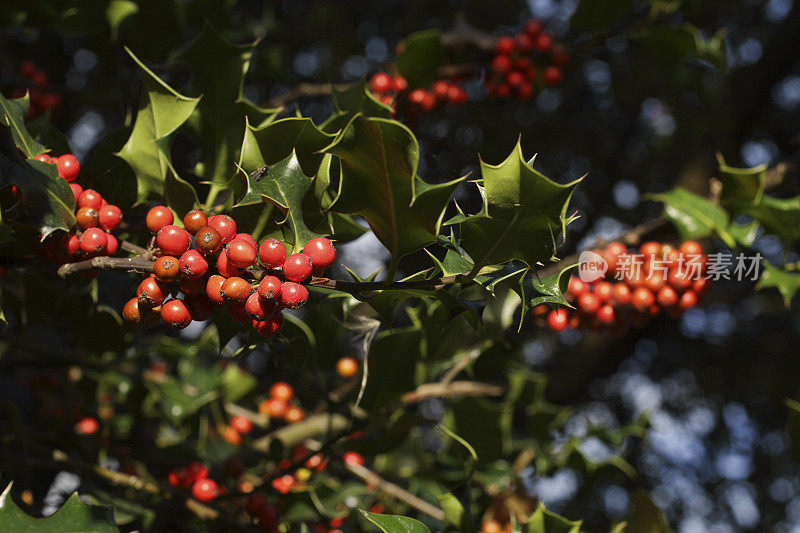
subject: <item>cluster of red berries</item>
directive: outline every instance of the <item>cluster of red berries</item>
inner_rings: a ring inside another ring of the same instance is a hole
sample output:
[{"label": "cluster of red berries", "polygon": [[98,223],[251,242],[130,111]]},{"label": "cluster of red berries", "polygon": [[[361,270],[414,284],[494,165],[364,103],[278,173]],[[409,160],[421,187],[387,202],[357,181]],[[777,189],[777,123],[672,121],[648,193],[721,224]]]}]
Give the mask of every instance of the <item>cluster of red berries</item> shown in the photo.
[{"label": "cluster of red berries", "polygon": [[191,487],[192,495],[198,500],[202,502],[207,502],[213,500],[223,493],[223,489],[212,479],[209,478],[209,469],[199,461],[194,461],[185,467],[171,470],[168,475],[168,480],[171,485],[177,488],[187,488]]},{"label": "cluster of red berries", "polygon": [[[50,86],[47,74],[42,70],[32,61],[25,61],[19,65],[18,71],[21,76],[27,80],[28,84],[27,90],[30,94],[29,116],[34,117],[60,105],[62,100],[60,95]],[[26,89],[16,89],[12,94],[12,98],[19,98],[25,95]]]},{"label": "cluster of red berries", "polygon": [[506,98],[512,96],[523,101],[528,99],[538,90],[547,85],[558,85],[563,77],[561,66],[568,61],[569,55],[564,46],[553,43],[553,37],[543,30],[543,25],[540,20],[532,19],[526,23],[523,31],[514,37],[508,36],[499,37],[495,44],[495,55],[491,62],[491,72],[486,81],[487,90],[490,95]]},{"label": "cluster of red berries", "polygon": [[380,101],[396,110],[401,97],[404,97],[409,107],[409,111],[416,112],[430,112],[439,102],[455,104],[462,104],[467,102],[468,96],[465,90],[454,81],[438,80],[433,83],[430,90],[425,88],[419,88],[412,90],[406,94],[408,87],[406,80],[401,76],[393,77],[385,72],[377,72],[370,78],[369,86],[371,91]]},{"label": "cluster of red berries", "polygon": [[305,413],[302,408],[296,405],[292,405],[292,401],[294,397],[294,390],[288,383],[282,382],[276,382],[271,386],[268,398],[260,402],[258,409],[259,413],[270,418],[270,420],[283,420],[288,423],[295,423],[305,419]]},{"label": "cluster of red berries", "polygon": [[[156,206],[149,211],[146,218],[147,227],[153,235],[158,257],[154,265],[153,274],[144,279],[137,288],[136,296],[125,304],[123,314],[128,321],[138,323],[150,313],[158,312],[164,324],[176,329],[186,328],[192,320],[203,321],[209,319],[216,305],[226,304],[232,318],[241,323],[250,323],[257,333],[264,337],[272,337],[280,331],[284,322],[281,309],[299,309],[308,300],[308,290],[303,283],[313,275],[320,275],[334,263],[337,254],[331,241],[323,237],[316,237],[305,244],[303,251],[289,255],[284,243],[274,238],[267,238],[258,245],[251,234],[237,232],[236,222],[227,215],[208,216],[200,210],[192,210],[183,217],[183,228],[174,225],[174,214],[166,206]],[[261,281],[252,284],[248,279]],[[181,292],[185,298],[176,297]]]},{"label": "cluster of red berries", "polygon": [[80,172],[80,166],[76,157],[70,153],[57,157],[41,154],[34,159],[56,165],[60,176],[68,182],[76,201],[76,209],[75,216],[77,228],[73,228],[70,232],[48,240],[42,248],[42,253],[47,259],[57,263],[68,263],[99,256],[113,256],[119,250],[119,241],[111,232],[118,228],[122,220],[122,212],[119,207],[108,203],[99,192],[89,188],[85,190],[76,181]]},{"label": "cluster of red berries", "polygon": [[696,305],[710,285],[710,280],[704,276],[708,260],[700,244],[694,241],[685,241],[677,248],[669,244],[652,241],[642,244],[638,251],[629,252],[624,244],[617,242],[609,243],[604,250],[594,250],[603,259],[607,267],[604,277],[588,282],[575,275],[570,278],[566,296],[569,302],[576,306],[574,311],[564,308],[552,310],[546,305],[536,306],[532,312],[539,320],[545,321],[553,331],[560,331],[568,327],[578,328],[582,326],[611,327],[626,323],[619,319],[624,315],[630,318],[639,319],[657,315],[663,310],[671,314],[676,315]]}]

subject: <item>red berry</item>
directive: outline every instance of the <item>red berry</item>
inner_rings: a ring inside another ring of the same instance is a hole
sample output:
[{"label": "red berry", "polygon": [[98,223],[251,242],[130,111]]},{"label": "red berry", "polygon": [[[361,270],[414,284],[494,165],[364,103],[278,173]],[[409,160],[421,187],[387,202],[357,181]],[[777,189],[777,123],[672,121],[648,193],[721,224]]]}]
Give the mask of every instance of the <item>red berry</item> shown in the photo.
[{"label": "red berry", "polygon": [[630,303],[632,296],[631,290],[629,286],[623,282],[619,282],[614,284],[613,291],[613,299],[616,304],[621,305],[627,305]]},{"label": "red berry", "polygon": [[223,276],[217,275],[212,275],[208,280],[206,287],[206,294],[211,301],[217,304],[223,304],[225,301],[221,293],[221,288],[226,280]]},{"label": "red berry", "polygon": [[642,244],[639,249],[639,253],[647,257],[655,257],[659,255],[662,247],[661,243],[654,241],[649,241]]},{"label": "red berry", "polygon": [[238,433],[243,434],[248,434],[252,429],[252,422],[246,417],[237,415],[231,418],[230,426],[235,429]]},{"label": "red berry", "polygon": [[427,112],[433,109],[436,104],[436,98],[434,94],[424,89],[414,89],[409,95],[408,99],[411,104],[416,106]]},{"label": "red berry", "polygon": [[182,329],[188,326],[191,322],[191,315],[188,309],[182,300],[176,299],[172,299],[162,305],[161,312],[160,312],[162,320],[166,325],[174,329]]},{"label": "red berry", "polygon": [[34,157],[35,160],[43,162],[50,164],[52,164],[55,162],[52,157],[47,154],[41,154]]},{"label": "red berry", "polygon": [[600,323],[607,325],[612,325],[615,320],[615,311],[612,305],[606,304],[599,308],[595,316]]},{"label": "red berry", "polygon": [[694,283],[688,270],[684,269],[683,271],[675,270],[670,271],[667,278],[670,285],[677,291],[683,291],[689,288]]},{"label": "red berry", "polygon": [[258,249],[258,259],[266,269],[275,269],[282,266],[287,256],[286,248],[282,242],[274,238],[269,238],[262,242]]},{"label": "red berry", "polygon": [[206,293],[207,280],[203,279],[193,279],[182,276],[180,283],[180,291],[189,296],[197,296]]},{"label": "red berry", "polygon": [[698,295],[701,295],[710,287],[711,283],[709,279],[702,276],[701,278],[694,280],[691,287],[691,290]]},{"label": "red berry", "polygon": [[308,241],[303,249],[303,253],[307,255],[311,261],[314,274],[320,274],[332,266],[336,258],[336,251],[334,246],[331,241],[324,237],[317,237]]},{"label": "red berry", "polygon": [[179,257],[190,247],[190,236],[186,230],[173,225],[167,225],[159,230],[156,237],[156,245],[160,248],[161,254]]},{"label": "red berry", "polygon": [[282,313],[277,313],[272,316],[267,317],[265,320],[253,320],[252,324],[257,333],[261,336],[267,338],[271,337],[278,333],[283,328],[284,320]]},{"label": "red berry", "polygon": [[232,277],[241,277],[245,270],[235,266],[230,261],[226,253],[220,253],[217,258],[216,268],[219,274],[227,278]]},{"label": "red berry", "polygon": [[563,45],[555,44],[552,48],[552,63],[555,65],[562,65],[566,63],[569,59],[569,55],[566,49]]},{"label": "red berry", "polygon": [[188,250],[180,256],[179,263],[179,268],[181,276],[190,279],[196,279],[201,277],[207,272],[208,264],[204,256],[200,254],[197,250]]},{"label": "red berry", "polygon": [[169,283],[178,280],[180,276],[179,260],[172,256],[165,256],[158,257],[155,262],[153,271],[156,278],[163,283]]},{"label": "red berry", "polygon": [[100,227],[107,231],[112,231],[118,227],[122,218],[122,213],[119,207],[109,204],[108,204],[99,209],[99,223]]},{"label": "red berry", "polygon": [[540,52],[545,52],[551,48],[552,44],[552,37],[548,33],[542,32],[534,38],[533,43],[534,48]]},{"label": "red berry", "polygon": [[690,256],[699,255],[703,253],[702,246],[695,241],[690,240],[682,243],[679,248],[679,252],[685,256],[683,257]]},{"label": "red berry", "polygon": [[201,294],[199,295],[191,296],[187,295],[184,302],[190,314],[192,320],[200,322],[207,320],[211,317],[215,306],[207,296]]},{"label": "red berry", "polygon": [[287,474],[272,480],[271,483],[272,487],[277,491],[282,494],[286,494],[291,491],[291,490],[295,484],[295,480],[293,476]]},{"label": "red berry", "polygon": [[634,308],[642,312],[649,310],[649,308],[655,304],[655,297],[651,291],[644,287],[638,287],[633,292],[631,300]]},{"label": "red berry", "polygon": [[279,278],[272,276],[265,276],[261,281],[258,288],[258,295],[263,299],[269,301],[279,301],[280,299],[281,286],[282,284]]},{"label": "red berry", "polygon": [[273,315],[277,310],[277,306],[275,302],[263,300],[256,291],[248,296],[245,305],[245,309],[250,317],[254,320],[259,321],[265,320]]},{"label": "red berry", "polygon": [[442,99],[446,98],[448,90],[450,86],[446,81],[442,80],[438,80],[433,83],[432,88],[433,93],[438,99]]},{"label": "red berry", "polygon": [[67,240],[66,245],[66,251],[67,255],[71,256],[75,256],[81,252],[80,243],[80,237],[76,234],[70,234]]},{"label": "red berry", "polygon": [[93,209],[98,210],[102,207],[102,196],[96,191],[92,189],[85,189],[82,193],[79,198],[77,204],[78,207],[88,207]]},{"label": "red berry", "polygon": [[523,82],[517,89],[516,98],[521,101],[526,101],[532,96],[533,92],[533,88],[531,84],[527,82]]},{"label": "red berry", "polygon": [[141,311],[139,307],[139,300],[135,297],[132,298],[124,305],[122,314],[125,319],[130,322],[135,323],[139,323],[141,319]]},{"label": "red berry", "polygon": [[504,98],[510,96],[511,92],[511,87],[507,84],[504,83],[499,85],[496,91],[497,96]]},{"label": "red berry", "polygon": [[168,289],[152,275],[144,279],[137,288],[136,294],[141,307],[153,308],[162,304],[168,293]]},{"label": "red berry", "polygon": [[557,309],[551,311],[547,318],[547,322],[550,329],[557,332],[562,330],[566,328],[568,324],[568,314],[566,309]]},{"label": "red berry", "polygon": [[207,478],[200,479],[195,482],[192,487],[192,495],[198,500],[202,502],[207,502],[216,499],[219,495],[219,488],[216,482]]},{"label": "red berry", "polygon": [[402,93],[406,91],[408,87],[407,80],[402,76],[398,75],[393,78],[393,85],[394,91],[398,93]]},{"label": "red berry", "polygon": [[504,36],[496,39],[495,45],[495,50],[497,54],[508,55],[514,51],[515,43],[514,39],[512,37]]},{"label": "red berry", "polygon": [[91,435],[97,432],[99,428],[99,424],[95,418],[89,417],[85,417],[78,422],[75,427],[75,431],[79,434],[84,435]]},{"label": "red berry", "polygon": [[305,418],[305,414],[303,410],[299,407],[295,406],[291,406],[287,411],[284,417],[287,423],[294,423],[299,422]]},{"label": "red berry", "polygon": [[542,22],[536,19],[531,19],[526,22],[524,29],[525,33],[532,37],[535,37],[541,33],[543,29],[543,25]]},{"label": "red berry", "polygon": [[221,237],[221,244],[224,245],[231,241],[236,234],[237,230],[236,222],[230,217],[226,215],[216,215],[208,219],[208,225],[218,231]]},{"label": "red berry", "polygon": [[448,88],[447,95],[447,101],[453,104],[465,104],[468,100],[468,96],[465,90],[461,87],[457,85],[452,85]]},{"label": "red berry", "polygon": [[677,304],[678,300],[678,295],[672,287],[668,286],[664,286],[658,291],[656,299],[658,304],[662,307],[667,308],[672,307]]},{"label": "red berry", "polygon": [[156,234],[164,227],[172,224],[174,220],[174,216],[171,210],[164,206],[155,206],[149,210],[146,216],[146,226],[152,234]]},{"label": "red berry", "polygon": [[517,87],[522,85],[525,81],[523,74],[518,71],[511,71],[506,75],[506,80],[509,85],[513,87]]},{"label": "red berry", "polygon": [[284,307],[292,309],[297,309],[303,306],[306,302],[308,298],[308,291],[303,285],[293,282],[286,282],[281,284],[281,294],[280,292],[281,303]]},{"label": "red berry", "polygon": [[352,465],[363,466],[364,462],[363,456],[355,452],[349,451],[344,453],[342,457],[345,464],[352,466]]},{"label": "red berry", "polygon": [[199,461],[192,461],[184,470],[186,476],[189,482],[187,486],[201,479],[207,478],[209,473],[209,469],[205,465]]},{"label": "red berry", "polygon": [[304,253],[295,253],[288,257],[284,263],[282,269],[285,277],[291,281],[299,282],[304,280],[311,276],[313,268],[313,263],[309,256]]},{"label": "red berry", "polygon": [[69,184],[71,190],[75,198],[76,205],[83,191],[83,188],[78,184],[74,182]]},{"label": "red berry", "polygon": [[612,283],[605,281],[601,281],[594,286],[593,292],[599,299],[603,304],[613,299],[613,293],[614,289]]},{"label": "red berry", "polygon": [[76,157],[71,154],[66,154],[57,158],[56,162],[59,175],[69,182],[73,181],[78,177],[80,170],[80,166]]},{"label": "red berry", "polygon": [[498,55],[493,58],[491,65],[491,69],[496,73],[501,74],[505,74],[510,70],[512,66],[512,62],[510,58],[506,55]]},{"label": "red berry", "polygon": [[594,314],[598,310],[601,305],[601,301],[594,293],[590,292],[585,292],[578,297],[578,308],[583,312],[587,314]]},{"label": "red berry", "polygon": [[257,250],[258,246],[255,239],[251,234],[247,233],[238,233],[234,236],[233,240],[240,239],[244,240],[250,244],[255,248],[256,248]]},{"label": "red berry", "polygon": [[694,306],[698,303],[698,298],[696,293],[692,290],[688,290],[682,294],[679,301],[679,305],[680,309],[685,310],[690,308]]},{"label": "red berry", "polygon": [[276,398],[270,398],[263,401],[259,404],[259,413],[268,416],[273,419],[283,419],[289,407],[286,401]]},{"label": "red berry", "polygon": [[206,214],[200,210],[191,210],[184,216],[183,221],[184,227],[189,234],[194,235],[201,229],[208,225],[208,219]]},{"label": "red berry", "polygon": [[88,254],[92,254],[99,253],[104,251],[108,242],[107,235],[104,231],[95,227],[85,229],[80,238],[80,247],[82,251]]},{"label": "red berry", "polygon": [[562,80],[562,73],[560,68],[555,66],[549,66],[544,69],[543,74],[543,80],[546,84],[551,85],[555,85],[559,84]]},{"label": "red berry", "polygon": [[221,236],[217,230],[209,226],[197,230],[194,240],[195,246],[200,253],[208,255],[216,252],[220,247],[222,243],[222,239]]},{"label": "red berry", "polygon": [[284,382],[275,382],[270,388],[269,394],[271,398],[277,399],[285,402],[289,402],[293,398],[294,394],[293,388],[288,383]]},{"label": "red berry", "polygon": [[227,278],[222,285],[220,291],[223,299],[227,302],[233,303],[246,301],[252,290],[249,283],[245,280],[239,277],[233,277]]},{"label": "red berry", "polygon": [[96,209],[89,207],[82,207],[77,210],[75,217],[76,223],[80,229],[85,229],[98,226],[99,221],[99,215]]},{"label": "red berry", "polygon": [[234,266],[245,269],[251,266],[255,263],[257,252],[255,245],[251,245],[247,240],[240,238],[236,238],[227,244],[225,251],[226,254],[230,263]]},{"label": "red berry", "polygon": [[370,89],[374,92],[379,94],[383,94],[389,92],[393,87],[393,80],[391,76],[387,73],[383,72],[378,72],[373,75],[370,80]]},{"label": "red berry", "polygon": [[533,47],[533,41],[531,37],[524,33],[517,36],[515,44],[517,50],[523,53],[529,52]]}]

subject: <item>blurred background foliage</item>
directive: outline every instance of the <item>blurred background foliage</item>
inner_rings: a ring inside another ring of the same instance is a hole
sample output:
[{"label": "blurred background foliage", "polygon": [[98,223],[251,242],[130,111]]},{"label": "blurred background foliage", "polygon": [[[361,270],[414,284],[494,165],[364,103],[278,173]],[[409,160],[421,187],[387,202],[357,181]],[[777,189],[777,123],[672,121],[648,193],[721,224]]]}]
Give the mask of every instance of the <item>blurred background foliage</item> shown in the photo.
[{"label": "blurred background foliage", "polygon": [[[597,1],[595,11],[574,0],[485,1],[212,1],[5,1],[0,9],[0,55],[3,91],[19,83],[14,68],[29,59],[44,69],[64,99],[51,120],[82,161],[107,134],[129,125],[138,100],[140,77],[123,44],[174,87],[185,87],[189,71],[167,65],[211,21],[224,37],[236,43],[258,42],[243,92],[253,102],[263,104],[301,82],[352,82],[386,67],[393,59],[395,45],[411,32],[434,27],[448,28],[461,19],[496,35],[512,33],[531,16],[540,18],[571,54],[563,83],[526,102],[486,100],[480,80],[465,85],[471,102],[426,114],[416,128],[422,155],[420,174],[432,182],[444,182],[478,170],[477,154],[492,164],[503,160],[520,136],[526,156],[537,152],[536,167],[562,183],[589,173],[572,200],[582,217],[570,227],[562,254],[598,236],[609,236],[658,213],[659,207],[642,199],[643,194],[662,192],[677,184],[702,194],[715,170],[715,152],[720,151],[730,165],[751,166],[798,160],[800,113],[800,4],[787,0],[705,0]],[[594,436],[596,431],[619,431],[646,413],[650,426],[643,440],[625,440],[626,459],[638,476],[594,476],[570,461],[528,465],[521,474],[527,488],[551,509],[572,518],[584,518],[587,529],[596,530],[629,514],[631,492],[644,487],[678,531],[795,530],[800,524],[800,480],[785,427],[787,397],[797,398],[800,373],[796,360],[800,315],[786,310],[776,293],[753,293],[751,283],[717,282],[703,305],[676,321],[662,319],[619,340],[589,331],[566,331],[555,336],[530,328],[502,337],[526,368],[549,375],[545,402],[572,407],[563,425],[556,425],[555,444],[578,438],[581,454],[599,463],[611,456],[613,438]],[[24,321],[10,317],[5,346],[16,357],[71,357],[91,351],[99,361],[120,358],[142,365],[124,344],[115,315],[94,301],[118,310],[128,289],[120,278],[102,273],[99,294],[84,286],[58,295],[47,280],[31,276],[15,297],[28,300]],[[298,378],[323,360],[328,365],[352,349],[350,339],[330,324],[337,303],[328,303],[303,317],[326,348],[315,351],[289,344],[279,351],[311,357],[313,362],[256,349],[242,363],[257,376]],[[342,262],[365,276],[386,260],[375,240],[362,239],[342,248]],[[146,357],[177,361],[202,340],[160,338],[149,332],[159,346],[148,348]],[[799,260],[777,238],[759,237],[753,246],[774,263]],[[292,104],[319,123],[333,111],[331,98],[303,98]],[[200,177],[191,174],[199,154],[182,148],[180,137],[172,152],[180,174],[199,186]],[[442,417],[443,405],[434,399],[418,407],[427,417]],[[471,189],[463,187],[455,193],[460,205],[478,205]],[[775,194],[797,190],[796,176],[789,176]],[[5,382],[2,395],[22,394],[13,382]],[[137,438],[170,438],[142,431],[137,420]],[[456,423],[463,436],[471,423]],[[491,356],[478,362],[491,367]]]}]

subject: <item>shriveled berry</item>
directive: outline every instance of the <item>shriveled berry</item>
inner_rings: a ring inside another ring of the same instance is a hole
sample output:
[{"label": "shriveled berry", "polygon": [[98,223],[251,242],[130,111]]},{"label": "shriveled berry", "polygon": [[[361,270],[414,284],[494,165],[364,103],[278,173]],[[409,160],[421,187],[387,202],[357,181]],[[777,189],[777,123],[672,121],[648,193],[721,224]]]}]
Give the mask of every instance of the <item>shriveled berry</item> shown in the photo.
[{"label": "shriveled berry", "polygon": [[146,225],[148,229],[152,234],[156,234],[164,227],[172,224],[174,220],[174,216],[171,210],[165,206],[155,206],[149,210],[146,216]]},{"label": "shriveled berry", "polygon": [[96,209],[89,207],[80,207],[76,213],[75,218],[78,228],[85,229],[98,226],[99,222],[99,215]]},{"label": "shriveled berry", "polygon": [[176,257],[165,255],[156,259],[154,266],[154,274],[159,281],[166,283],[175,281],[179,278],[181,273],[179,265],[179,261]]},{"label": "shriveled berry", "polygon": [[71,154],[64,154],[56,159],[56,162],[59,175],[69,182],[73,181],[78,177],[80,170],[80,166],[76,157]]},{"label": "shriveled berry", "polygon": [[207,226],[197,231],[194,238],[195,247],[200,253],[208,255],[216,252],[220,247],[222,243],[222,238],[218,231],[212,227]]},{"label": "shriveled berry", "polygon": [[239,277],[233,277],[227,278],[222,285],[220,291],[223,299],[227,302],[233,303],[246,301],[251,292],[250,284],[245,280]]},{"label": "shriveled berry", "polygon": [[80,238],[80,247],[82,251],[88,254],[96,254],[104,251],[108,242],[107,235],[104,231],[95,227],[85,229]]},{"label": "shriveled berry", "polygon": [[287,308],[293,309],[297,309],[303,306],[306,302],[308,298],[308,291],[304,286],[294,282],[286,282],[281,285],[281,292],[280,296],[282,305]]},{"label": "shriveled berry", "polygon": [[226,280],[223,276],[217,275],[210,276],[206,285],[206,293],[209,299],[214,303],[219,305],[225,302],[225,301],[221,293],[221,288]]},{"label": "shriveled berry", "polygon": [[208,217],[202,210],[191,210],[184,216],[183,221],[184,227],[189,234],[194,235],[201,229],[208,225]]},{"label": "shriveled berry", "polygon": [[108,204],[100,208],[99,213],[99,226],[106,231],[111,231],[117,228],[121,222],[122,218],[122,213],[120,207],[110,204]]},{"label": "shriveled berry", "polygon": [[172,299],[162,305],[160,314],[163,322],[168,326],[174,329],[182,329],[188,326],[191,322],[191,316],[186,306],[182,300],[176,299]]},{"label": "shriveled berry", "polygon": [[188,250],[180,256],[179,265],[180,275],[185,278],[192,279],[197,279],[205,275],[208,269],[208,264],[204,256],[196,250]]},{"label": "shriveled berry", "polygon": [[282,313],[276,313],[271,316],[266,317],[264,320],[253,320],[252,324],[256,332],[261,336],[267,338],[274,336],[283,328],[284,320]]},{"label": "shriveled berry", "polygon": [[280,279],[274,276],[265,276],[261,281],[258,287],[258,293],[261,298],[268,301],[279,301],[280,297],[281,283]]},{"label": "shriveled berry", "polygon": [[237,231],[236,222],[230,217],[226,215],[216,215],[208,219],[208,225],[218,231],[221,237],[221,244],[224,245],[231,241],[234,237]]},{"label": "shriveled berry", "polygon": [[285,277],[291,281],[298,282],[302,281],[311,276],[313,269],[313,263],[309,256],[304,253],[296,253],[288,256],[282,267]]},{"label": "shriveled berry", "polygon": [[92,189],[85,189],[81,194],[78,200],[77,205],[79,207],[89,207],[98,210],[102,207],[102,196],[96,191]]},{"label": "shriveled berry", "polygon": [[251,266],[255,263],[257,252],[256,247],[250,244],[247,240],[240,238],[236,238],[226,245],[225,252],[231,264],[239,268],[245,269]]},{"label": "shriveled berry", "polygon": [[273,238],[269,238],[262,242],[258,249],[258,258],[264,267],[270,269],[275,269],[282,266],[286,259],[287,255],[286,249],[283,243],[277,239]]},{"label": "shriveled berry", "polygon": [[162,254],[179,257],[190,247],[190,237],[187,231],[174,225],[166,225],[158,231],[156,238],[156,244],[160,249]]},{"label": "shriveled berry", "polygon": [[168,293],[168,289],[152,274],[143,280],[138,287],[136,292],[140,305],[149,308],[153,308],[162,304]]}]

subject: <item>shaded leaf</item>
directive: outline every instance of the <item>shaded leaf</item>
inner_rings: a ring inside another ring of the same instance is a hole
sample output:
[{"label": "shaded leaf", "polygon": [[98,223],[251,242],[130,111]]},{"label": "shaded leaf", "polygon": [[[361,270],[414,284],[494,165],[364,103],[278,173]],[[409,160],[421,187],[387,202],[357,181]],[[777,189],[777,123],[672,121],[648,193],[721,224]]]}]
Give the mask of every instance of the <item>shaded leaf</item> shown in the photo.
[{"label": "shaded leaf", "polygon": [[9,484],[0,496],[0,531],[9,532],[53,533],[76,532],[110,533],[119,531],[114,522],[113,512],[111,507],[86,504],[80,500],[77,493],[72,493],[61,508],[51,515],[43,518],[35,518],[22,511],[13,501],[10,494],[12,484]]},{"label": "shaded leaf", "polygon": [[664,203],[665,214],[674,224],[683,240],[703,238],[715,234],[725,242],[729,247],[734,248],[736,244],[734,239],[728,231],[729,221],[728,215],[725,210],[708,199],[682,188],[678,187],[665,193],[649,195],[648,199]]},{"label": "shaded leaf", "polygon": [[736,211],[740,211],[748,207],[759,203],[764,192],[767,166],[766,164],[751,168],[738,168],[727,165],[721,155],[718,154],[719,176],[722,186],[719,201],[729,209]]},{"label": "shaded leaf", "polygon": [[404,393],[416,388],[415,376],[416,364],[420,357],[419,343],[421,338],[421,332],[413,328],[405,328],[382,332],[375,337],[370,346],[366,362],[367,382],[362,401],[360,406],[372,410],[387,407]]},{"label": "shaded leaf", "polygon": [[404,48],[397,58],[396,63],[399,73],[406,79],[410,88],[424,87],[438,79],[438,69],[444,60],[445,52],[441,39],[441,31],[437,29],[431,29],[416,32],[409,35],[403,40]]},{"label": "shaded leaf", "polygon": [[29,93],[22,97],[15,99],[7,99],[0,93],[0,124],[8,128],[15,144],[20,151],[28,158],[32,158],[48,151],[45,147],[37,141],[34,138],[28,130],[25,124],[25,117],[27,116],[30,103],[29,98]]},{"label": "shaded leaf", "polygon": [[543,503],[540,502],[536,510],[530,518],[524,530],[527,533],[576,533],[580,532],[580,527],[583,521],[572,521],[562,516],[552,512],[546,509]]},{"label": "shaded leaf", "polygon": [[423,523],[411,518],[395,515],[380,514],[368,512],[363,510],[359,510],[365,518],[377,526],[379,530],[385,533],[430,533],[430,530]]},{"label": "shaded leaf", "polygon": [[570,26],[576,30],[581,31],[596,31],[610,26],[621,18],[630,11],[633,5],[633,0],[581,0],[574,12],[570,20]]},{"label": "shaded leaf", "polygon": [[766,288],[776,288],[780,293],[787,308],[790,307],[792,299],[800,288],[800,273],[796,272],[788,272],[772,265],[765,261],[762,261],[763,271],[759,280],[756,286],[756,290],[762,290]]},{"label": "shaded leaf", "polygon": [[631,495],[631,501],[633,508],[629,515],[626,516],[625,521],[619,531],[633,533],[671,533],[671,529],[662,510],[658,508],[647,493],[643,489],[638,489]]},{"label": "shaded leaf", "polygon": [[248,124],[242,147],[240,166],[246,170],[251,171],[264,164],[271,165],[287,157],[294,151],[305,175],[314,176],[321,165],[324,155],[320,151],[330,144],[335,135],[325,133],[318,128],[310,118],[293,117],[274,121],[261,127],[254,127]]}]

